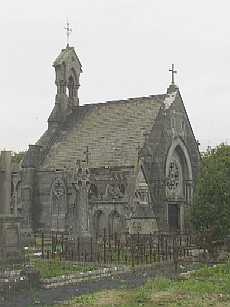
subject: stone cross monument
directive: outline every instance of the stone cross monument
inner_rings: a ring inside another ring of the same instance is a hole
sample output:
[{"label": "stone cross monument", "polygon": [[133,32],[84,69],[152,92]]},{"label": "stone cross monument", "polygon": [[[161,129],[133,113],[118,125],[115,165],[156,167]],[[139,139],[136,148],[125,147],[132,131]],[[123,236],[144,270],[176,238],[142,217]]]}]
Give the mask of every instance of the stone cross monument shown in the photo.
[{"label": "stone cross monument", "polygon": [[78,195],[79,211],[79,227],[78,232],[80,237],[89,237],[91,236],[89,226],[89,217],[88,198],[88,194],[90,186],[90,175],[89,170],[87,166],[86,161],[82,161],[77,167],[74,173],[73,180],[73,186]]},{"label": "stone cross monument", "polygon": [[12,215],[10,208],[12,191],[11,190],[12,186],[11,179],[12,174],[11,163],[11,151],[2,151],[0,155],[0,263],[11,260],[12,261],[18,260],[22,255],[21,251],[20,228],[20,218],[16,216],[15,210]]}]

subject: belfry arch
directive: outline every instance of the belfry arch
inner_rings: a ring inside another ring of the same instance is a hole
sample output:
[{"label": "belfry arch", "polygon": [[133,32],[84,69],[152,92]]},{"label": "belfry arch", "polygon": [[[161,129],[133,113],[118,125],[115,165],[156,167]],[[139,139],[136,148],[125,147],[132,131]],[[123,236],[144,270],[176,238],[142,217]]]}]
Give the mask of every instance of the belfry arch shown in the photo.
[{"label": "belfry arch", "polygon": [[[63,104],[61,111],[65,110],[66,104],[69,104],[70,108],[75,106],[75,107],[79,105],[78,96],[78,90],[80,85],[79,82],[80,75],[82,71],[81,64],[75,52],[73,47],[67,46],[67,48],[62,50],[60,54],[54,62],[53,66],[55,67],[56,77],[55,84],[56,82],[57,90],[56,101]],[[55,114],[58,112],[55,110]]]},{"label": "belfry arch", "polygon": [[74,99],[77,95],[78,83],[76,74],[74,69],[72,68],[70,71],[70,73],[68,77],[67,83],[68,95],[69,99]]},{"label": "belfry arch", "polygon": [[75,84],[73,76],[71,75],[68,80],[68,86],[67,84],[68,90],[68,94],[69,98],[73,98],[74,96],[74,82]]}]

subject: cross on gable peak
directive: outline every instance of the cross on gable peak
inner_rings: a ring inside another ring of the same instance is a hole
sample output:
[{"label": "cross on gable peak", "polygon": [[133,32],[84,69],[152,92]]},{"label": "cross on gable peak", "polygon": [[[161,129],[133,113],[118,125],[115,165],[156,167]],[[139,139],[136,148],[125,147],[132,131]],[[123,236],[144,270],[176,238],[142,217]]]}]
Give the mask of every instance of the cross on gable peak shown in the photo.
[{"label": "cross on gable peak", "polygon": [[169,72],[173,73],[172,74],[172,79],[171,84],[174,85],[175,85],[175,80],[174,75],[178,73],[177,72],[174,68],[174,64],[172,64],[171,69],[170,67]]}]

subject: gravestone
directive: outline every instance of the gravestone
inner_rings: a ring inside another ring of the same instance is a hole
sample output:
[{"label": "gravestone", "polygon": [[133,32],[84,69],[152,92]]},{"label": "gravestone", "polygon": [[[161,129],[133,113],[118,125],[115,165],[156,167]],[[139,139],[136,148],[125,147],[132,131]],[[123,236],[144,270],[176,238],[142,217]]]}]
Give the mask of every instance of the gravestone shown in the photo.
[{"label": "gravestone", "polygon": [[2,151],[0,157],[0,262],[15,262],[19,261],[22,257],[22,249],[20,237],[20,219],[15,212],[11,214],[10,206],[11,202],[11,178],[12,174],[11,163],[11,151]]}]

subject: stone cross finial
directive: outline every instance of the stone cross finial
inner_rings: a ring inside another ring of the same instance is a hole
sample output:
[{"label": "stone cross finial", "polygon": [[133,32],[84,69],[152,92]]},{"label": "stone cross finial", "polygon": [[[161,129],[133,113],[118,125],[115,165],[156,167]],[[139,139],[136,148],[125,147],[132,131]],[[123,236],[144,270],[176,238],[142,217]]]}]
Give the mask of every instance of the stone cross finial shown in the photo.
[{"label": "stone cross finial", "polygon": [[172,74],[172,83],[170,84],[174,85],[175,83],[174,76],[177,72],[178,71],[174,70],[174,65],[173,63],[171,69],[169,69],[169,72],[173,73]]},{"label": "stone cross finial", "polygon": [[72,31],[72,29],[68,20],[67,18],[66,27],[64,29],[66,30],[67,42],[67,47],[69,47],[69,38]]}]

